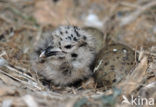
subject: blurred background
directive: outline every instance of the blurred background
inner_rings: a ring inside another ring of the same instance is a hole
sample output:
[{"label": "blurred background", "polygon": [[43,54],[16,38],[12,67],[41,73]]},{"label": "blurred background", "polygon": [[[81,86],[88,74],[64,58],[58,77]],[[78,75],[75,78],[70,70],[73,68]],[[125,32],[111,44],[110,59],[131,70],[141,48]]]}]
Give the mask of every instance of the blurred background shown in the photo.
[{"label": "blurred background", "polygon": [[143,46],[143,47],[147,48],[155,45],[156,35],[156,0],[0,0],[0,24],[1,28],[0,29],[0,33],[12,26],[18,32],[25,38],[25,35],[30,38],[37,35],[36,32],[43,30],[45,26],[50,25],[54,27],[61,25],[76,25],[82,27],[86,26],[90,26],[98,28],[102,30],[105,34],[109,34],[114,40],[127,44],[134,48]]}]

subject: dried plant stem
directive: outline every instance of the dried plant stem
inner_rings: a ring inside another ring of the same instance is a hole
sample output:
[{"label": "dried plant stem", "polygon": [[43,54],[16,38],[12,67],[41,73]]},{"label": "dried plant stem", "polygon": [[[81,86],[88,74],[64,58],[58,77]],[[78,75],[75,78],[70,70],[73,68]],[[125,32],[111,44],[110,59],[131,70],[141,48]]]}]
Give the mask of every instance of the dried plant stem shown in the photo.
[{"label": "dried plant stem", "polygon": [[124,26],[127,25],[133,21],[144,12],[150,8],[154,6],[156,6],[156,1],[154,0],[153,2],[149,2],[149,3],[145,5],[140,8],[139,8],[135,11],[129,15],[128,16],[124,16],[124,17],[120,19],[120,26]]}]

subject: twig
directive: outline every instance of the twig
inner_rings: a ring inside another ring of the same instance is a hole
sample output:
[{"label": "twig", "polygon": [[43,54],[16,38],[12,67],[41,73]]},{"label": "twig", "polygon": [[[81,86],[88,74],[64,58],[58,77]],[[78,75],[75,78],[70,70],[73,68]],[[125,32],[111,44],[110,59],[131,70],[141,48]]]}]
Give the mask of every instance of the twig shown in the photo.
[{"label": "twig", "polygon": [[38,31],[38,33],[35,39],[37,40],[35,40],[36,42],[34,44],[35,47],[37,45],[37,43],[41,37],[41,35],[43,31],[43,27],[41,26]]},{"label": "twig", "polygon": [[[149,51],[144,51],[144,54],[149,55],[156,56],[156,53],[148,52]],[[138,53],[140,53],[140,51],[138,50],[134,50]]]},{"label": "twig", "polygon": [[9,69],[9,70],[14,71],[19,74],[23,76],[22,77],[28,80],[32,79],[30,80],[35,81],[33,78],[28,75],[24,73],[23,73],[15,68],[12,67],[8,65],[5,66]]},{"label": "twig", "polygon": [[[8,76],[9,77],[10,77],[17,81],[21,82],[21,83],[26,85],[28,87],[28,86],[32,86],[38,89],[39,90],[43,89],[42,88],[36,85],[34,85],[34,83],[37,84],[37,83],[32,81],[30,82],[31,81],[27,82],[23,81],[22,80],[15,77],[1,70],[0,71],[0,72]],[[34,89],[29,87],[30,89],[34,90]]]},{"label": "twig", "polygon": [[124,17],[120,19],[120,26],[124,26],[132,22],[133,21],[145,11],[150,8],[154,6],[156,6],[156,1],[154,0],[154,1],[147,4],[138,9],[134,12],[129,15]]},{"label": "twig", "polygon": [[14,24],[13,23],[11,20],[4,16],[4,14],[0,14],[0,19],[1,19],[6,22],[10,24]]},{"label": "twig", "polygon": [[140,8],[140,6],[133,3],[134,4],[127,2],[122,2],[119,4],[126,6],[133,8],[138,8],[136,9]]}]

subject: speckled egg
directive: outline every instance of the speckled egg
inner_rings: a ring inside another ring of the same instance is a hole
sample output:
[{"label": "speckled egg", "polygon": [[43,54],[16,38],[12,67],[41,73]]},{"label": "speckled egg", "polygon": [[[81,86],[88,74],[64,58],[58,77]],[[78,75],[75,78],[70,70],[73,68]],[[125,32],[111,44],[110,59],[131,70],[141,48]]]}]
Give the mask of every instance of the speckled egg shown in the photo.
[{"label": "speckled egg", "polygon": [[130,48],[127,46],[120,44],[112,44],[102,49],[101,50],[97,56],[95,63],[94,73],[94,77],[97,84],[97,87],[101,87],[110,88],[121,81],[122,80],[123,80],[126,75],[134,68],[136,60],[135,56],[135,51],[134,51]]}]

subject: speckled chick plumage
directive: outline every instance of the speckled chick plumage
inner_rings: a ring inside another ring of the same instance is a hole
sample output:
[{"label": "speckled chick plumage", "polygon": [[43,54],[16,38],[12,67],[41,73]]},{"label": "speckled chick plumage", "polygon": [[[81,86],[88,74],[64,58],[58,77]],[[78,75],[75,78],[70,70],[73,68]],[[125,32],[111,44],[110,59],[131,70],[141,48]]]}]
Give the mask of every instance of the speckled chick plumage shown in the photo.
[{"label": "speckled chick plumage", "polygon": [[82,80],[85,78],[89,77],[92,73],[90,67],[94,59],[95,55],[95,40],[92,35],[91,35],[79,28],[75,26],[61,26],[52,32],[42,36],[44,37],[40,40],[35,48],[35,53],[33,57],[33,68],[37,73],[41,75],[47,80],[51,80],[54,84],[63,86],[67,85],[72,84],[77,81]]}]

